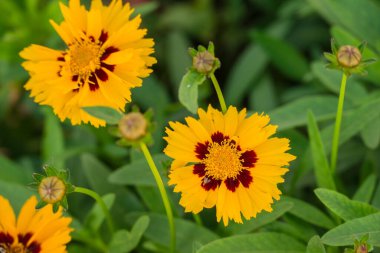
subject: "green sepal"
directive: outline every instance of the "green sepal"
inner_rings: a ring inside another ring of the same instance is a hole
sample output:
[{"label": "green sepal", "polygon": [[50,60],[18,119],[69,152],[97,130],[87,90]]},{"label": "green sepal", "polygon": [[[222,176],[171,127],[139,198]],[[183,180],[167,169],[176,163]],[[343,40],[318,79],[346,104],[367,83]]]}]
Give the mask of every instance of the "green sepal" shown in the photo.
[{"label": "green sepal", "polygon": [[188,50],[188,54],[189,53],[191,57],[195,57],[198,52],[196,49],[190,47]]},{"label": "green sepal", "polygon": [[120,133],[119,128],[116,126],[111,126],[108,128],[108,132],[111,133],[109,134],[115,137],[121,138],[122,136]]},{"label": "green sepal", "polygon": [[36,209],[40,209],[47,205],[47,203],[41,200],[40,200],[35,207]]},{"label": "green sepal", "polygon": [[53,212],[56,213],[59,209],[60,203],[58,202],[59,203],[54,203],[53,206]]},{"label": "green sepal", "polygon": [[208,46],[207,51],[211,53],[213,56],[214,54],[214,47],[215,49],[214,44],[212,41],[210,41]]},{"label": "green sepal", "polygon": [[202,45],[199,45],[197,49],[198,49],[198,52],[204,52],[208,50]]},{"label": "green sepal", "polygon": [[45,176],[41,174],[37,173],[33,173],[32,176],[33,179],[38,182],[41,182],[42,180]]},{"label": "green sepal", "polygon": [[69,207],[68,203],[67,198],[68,197],[64,196],[60,203],[64,210],[67,211]]},{"label": "green sepal", "polygon": [[339,48],[337,44],[336,43],[336,42],[332,37],[331,42],[331,49],[333,54],[336,55],[338,51],[338,47]]},{"label": "green sepal", "polygon": [[362,41],[360,45],[356,47],[359,49],[359,50],[362,55],[367,44],[367,42],[366,41]]}]

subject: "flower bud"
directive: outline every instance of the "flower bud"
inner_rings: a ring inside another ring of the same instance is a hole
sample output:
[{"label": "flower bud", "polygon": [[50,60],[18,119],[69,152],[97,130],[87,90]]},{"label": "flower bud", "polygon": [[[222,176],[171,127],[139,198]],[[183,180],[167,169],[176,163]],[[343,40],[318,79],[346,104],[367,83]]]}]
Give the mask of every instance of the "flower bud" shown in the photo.
[{"label": "flower bud", "polygon": [[38,191],[41,198],[44,202],[51,204],[53,204],[61,201],[65,195],[66,191],[66,187],[64,182],[59,178],[55,176],[49,176],[51,177],[46,177],[42,179],[38,187]]},{"label": "flower bud", "polygon": [[127,139],[128,140],[135,140],[139,139],[145,135],[146,133],[147,126],[147,122],[145,118],[144,119],[144,115],[138,112],[132,112],[123,116],[119,122],[119,130],[123,138]]},{"label": "flower bud", "polygon": [[362,57],[362,56],[358,48],[348,45],[344,45],[346,46],[341,46],[338,51],[337,56],[338,62],[343,66],[348,68],[352,68],[357,66],[360,64]]},{"label": "flower bud", "polygon": [[361,244],[363,245],[360,245],[356,248],[355,253],[368,253],[368,249],[366,244]]},{"label": "flower bud", "polygon": [[214,55],[213,55],[208,51],[204,51],[202,52],[198,52],[193,58],[193,67],[200,73],[207,74],[212,71],[214,67],[214,63],[216,59]]}]

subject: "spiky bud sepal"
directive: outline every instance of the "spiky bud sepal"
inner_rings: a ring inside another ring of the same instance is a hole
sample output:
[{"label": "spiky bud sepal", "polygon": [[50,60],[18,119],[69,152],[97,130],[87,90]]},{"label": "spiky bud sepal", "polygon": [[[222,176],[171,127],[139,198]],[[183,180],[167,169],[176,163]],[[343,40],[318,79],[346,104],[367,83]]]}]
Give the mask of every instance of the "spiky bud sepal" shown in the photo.
[{"label": "spiky bud sepal", "polygon": [[70,175],[68,170],[60,170],[50,165],[43,166],[44,174],[34,173],[33,176],[34,182],[30,185],[37,190],[39,195],[40,199],[36,207],[38,209],[43,207],[48,204],[52,204],[54,212],[57,212],[60,206],[65,210],[69,209],[68,208],[67,194],[74,192],[74,186],[70,182]]},{"label": "spiky bud sepal", "polygon": [[365,48],[367,44],[364,40],[361,44],[356,47],[351,45],[338,46],[334,39],[331,39],[331,47],[332,53],[325,52],[324,56],[329,62],[326,67],[331,69],[335,69],[343,71],[348,77],[353,74],[357,74],[364,75],[368,73],[365,68],[376,61],[376,59],[363,59],[362,56]]}]

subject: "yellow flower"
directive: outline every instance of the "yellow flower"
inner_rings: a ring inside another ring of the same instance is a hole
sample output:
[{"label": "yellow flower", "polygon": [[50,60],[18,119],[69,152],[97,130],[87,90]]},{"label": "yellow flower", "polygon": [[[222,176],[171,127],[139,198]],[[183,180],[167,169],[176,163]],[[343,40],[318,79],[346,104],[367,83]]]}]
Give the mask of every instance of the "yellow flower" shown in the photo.
[{"label": "yellow flower", "polygon": [[141,86],[143,77],[147,77],[152,71],[149,67],[156,63],[156,59],[150,56],[154,51],[153,47],[154,43],[152,39],[144,38],[147,29],[138,29],[141,22],[140,16],[130,19],[133,9],[130,8],[129,4],[123,5],[121,0],[112,0],[109,6],[103,6],[102,0],[92,0],[90,10],[86,10],[84,6],[80,5],[80,0],[70,0],[68,6],[60,4],[61,11],[65,20],[59,25],[52,21],[52,25],[66,44],[68,49],[61,51],[38,45],[32,45],[24,49],[20,54],[26,61],[22,65],[29,72],[31,77],[25,86],[37,103],[51,106],[62,121],[68,117],[74,125],[89,122],[96,127],[105,125],[105,121],[87,114],[81,107],[90,106],[105,106],[124,111],[125,104],[131,100],[131,88]]},{"label": "yellow flower", "polygon": [[66,244],[71,241],[70,233],[72,230],[69,226],[72,218],[62,217],[61,210],[56,213],[53,213],[51,205],[45,206],[44,208],[37,210],[35,208],[37,201],[34,196],[27,201],[22,208],[17,221],[13,210],[8,200],[0,195],[0,252],[5,252],[10,253],[17,252],[40,253],[62,253],[66,252]]},{"label": "yellow flower", "polygon": [[216,206],[216,214],[218,223],[223,218],[224,226],[228,225],[229,219],[242,224],[241,213],[247,220],[263,210],[270,212],[272,211],[271,205],[274,199],[278,200],[281,193],[276,184],[284,182],[282,176],[289,170],[284,167],[296,158],[292,154],[285,153],[289,149],[289,140],[285,138],[270,138],[276,131],[276,126],[269,124],[269,116],[254,114],[246,119],[246,109],[238,112],[236,108],[231,106],[224,115],[210,106],[206,113],[203,109],[198,109],[199,121],[191,117],[186,118],[187,125],[176,122],[169,122],[171,129],[166,129],[168,144],[164,151],[168,156],[174,159],[169,176],[169,185],[175,185],[174,192],[181,192],[180,204],[185,207],[185,211],[197,213],[204,208],[211,208]]}]

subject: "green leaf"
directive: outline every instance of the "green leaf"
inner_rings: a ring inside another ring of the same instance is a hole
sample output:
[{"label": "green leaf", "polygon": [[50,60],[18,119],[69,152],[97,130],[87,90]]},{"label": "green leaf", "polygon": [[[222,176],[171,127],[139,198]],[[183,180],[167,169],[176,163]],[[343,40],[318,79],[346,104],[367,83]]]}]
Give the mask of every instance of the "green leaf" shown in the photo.
[{"label": "green leaf", "polygon": [[335,189],[335,184],[333,178],[332,173],[329,167],[324,148],[318,127],[315,119],[313,113],[309,110],[308,117],[308,133],[310,140],[311,151],[312,155],[315,174],[318,185],[329,189]]},{"label": "green leaf", "polygon": [[344,195],[332,190],[324,189],[320,188],[315,190],[313,190],[322,203],[334,213],[346,221],[361,217],[378,212],[379,210],[368,204],[350,199]]},{"label": "green leaf", "polygon": [[376,175],[373,174],[369,176],[366,179],[355,193],[355,194],[352,199],[358,201],[369,203],[371,199],[375,189],[376,183]]},{"label": "green leaf", "polygon": [[[344,45],[342,44],[351,45],[358,45],[361,41],[355,37],[345,29],[341,27],[337,26],[333,26],[331,29],[331,33],[334,38],[336,39],[339,44]],[[368,70],[368,75],[364,78],[371,80],[373,84],[378,85],[379,85],[378,79],[379,81],[380,79],[380,61],[378,61],[365,68]],[[378,54],[377,54],[370,48],[366,47],[363,53],[362,54],[362,61],[368,59],[374,58],[378,58]]]},{"label": "green leaf", "polygon": [[166,48],[166,57],[169,74],[170,80],[174,91],[177,92],[179,88],[179,85],[183,76],[186,72],[187,68],[191,66],[192,62],[190,57],[188,54],[188,48],[190,44],[186,36],[183,32],[173,31],[167,35]]},{"label": "green leaf", "polygon": [[86,177],[91,188],[99,194],[102,195],[109,193],[115,193],[116,197],[115,204],[112,209],[112,214],[116,220],[125,213],[125,209],[136,211],[139,211],[144,209],[143,205],[135,194],[127,188],[111,184],[111,183],[106,180],[111,173],[111,170],[97,159],[96,157],[90,154],[83,154],[81,157],[81,167],[82,171]]},{"label": "green leaf", "polygon": [[[143,158],[126,165],[118,169],[111,173],[108,179],[111,183],[123,185],[127,185],[150,186],[156,186],[156,183],[151,171],[145,159]],[[162,154],[156,154],[158,155],[153,155],[153,159],[158,167],[161,177],[164,181],[164,183],[167,182],[167,172],[165,167],[159,165],[171,160],[166,155]]]},{"label": "green leaf", "polygon": [[[252,43],[241,53],[236,61],[233,65],[230,73],[228,76],[225,86],[225,91],[224,93],[227,104],[231,104],[238,106],[242,102],[244,97],[256,83],[257,79],[259,79],[268,63],[268,58],[267,56],[260,46],[255,43]],[[275,37],[282,38],[289,31],[291,26],[290,22],[285,22],[282,20],[277,22],[270,26],[267,30],[268,34]]]},{"label": "green leaf", "polygon": [[371,149],[375,149],[379,146],[380,140],[380,117],[376,117],[378,118],[375,118],[370,122],[361,130],[360,134],[364,143],[367,147]]},{"label": "green leaf", "polygon": [[[342,77],[342,72],[328,69],[325,66],[322,62],[314,62],[311,67],[314,75],[321,81],[324,86],[334,93],[339,94],[340,90],[340,85]],[[361,83],[359,83],[352,78],[349,78],[345,94],[346,99],[350,100],[353,104],[357,104],[361,102],[361,100],[366,99],[367,93],[365,89]]]},{"label": "green leaf", "polygon": [[286,196],[283,196],[282,199],[286,201],[293,202],[294,205],[292,209],[290,209],[289,213],[305,221],[314,225],[328,229],[330,229],[335,226],[334,225],[333,221],[325,214],[320,210],[314,206],[302,200]]},{"label": "green leaf", "polygon": [[[100,227],[105,219],[105,217],[104,213],[102,209],[98,203],[95,203],[92,209],[91,210],[87,215],[85,219],[84,225],[88,228],[95,232],[99,230]],[[102,198],[108,210],[110,210],[114,202],[115,198],[115,194],[111,193],[113,194],[108,194],[103,196]]]},{"label": "green leaf", "polygon": [[316,235],[317,236],[312,237],[308,243],[307,248],[307,249],[306,253],[326,253],[325,249],[320,237]]},{"label": "green leaf", "polygon": [[179,101],[191,112],[195,114],[198,108],[198,85],[200,85],[206,80],[206,76],[194,70],[189,70],[183,77],[180,84],[179,91],[178,96],[179,94]]},{"label": "green leaf", "polygon": [[13,182],[22,184],[26,184],[31,182],[32,180],[32,171],[22,167],[16,163],[10,160],[6,157],[0,154],[0,180],[2,180],[8,182]]},{"label": "green leaf", "polygon": [[82,107],[82,109],[91,115],[95,117],[106,121],[107,124],[118,124],[123,115],[122,113],[114,109],[109,107],[99,106],[91,106],[89,107]]},{"label": "green leaf", "polygon": [[[199,243],[203,245],[219,238],[216,234],[204,227],[199,226],[192,222],[183,219],[175,218],[174,220],[176,231],[176,247],[178,252],[185,253],[193,253],[193,245]],[[170,242],[170,237],[168,221],[165,215],[149,213],[150,222],[149,226],[144,235],[148,239],[159,245],[168,247],[162,252],[169,252],[168,250]],[[134,221],[140,214],[133,213],[126,216],[126,220],[130,223]]]},{"label": "green leaf", "polygon": [[45,115],[44,128],[43,141],[42,139],[43,145],[43,161],[50,163],[59,169],[64,169],[64,160],[62,159],[62,155],[64,151],[64,139],[61,124],[57,116],[53,114],[50,109],[44,111]]},{"label": "green leaf", "polygon": [[150,14],[156,10],[159,6],[158,2],[154,1],[149,1],[151,2],[144,2],[137,4],[139,5],[134,6],[136,15],[137,14],[141,14],[142,16],[146,16]]},{"label": "green leaf", "polygon": [[12,204],[13,209],[18,213],[18,212],[24,204],[28,197],[32,196],[35,193],[30,189],[28,189],[25,185],[17,184],[19,183],[10,182],[3,180],[0,176],[0,195],[8,199]]},{"label": "green leaf", "polygon": [[[377,108],[380,108],[380,99],[376,98],[367,102],[363,104],[358,108],[344,114],[342,119],[342,123],[339,142],[340,146],[342,144],[358,133],[368,124],[375,118],[380,117],[380,110]],[[331,147],[332,139],[334,128],[334,124],[332,124],[324,129],[321,134],[327,152],[331,152]]]},{"label": "green leaf", "polygon": [[305,253],[305,246],[293,238],[284,234],[269,232],[262,232],[260,233],[234,236],[217,240],[214,241],[202,247],[197,253],[225,253],[229,252],[240,253],[270,253]]},{"label": "green leaf", "polygon": [[126,230],[120,230],[115,233],[110,243],[109,248],[109,252],[112,253],[124,253],[129,252],[136,248],[142,236],[146,230],[149,225],[149,217],[147,216],[141,216],[136,222],[133,226],[131,232],[130,232]]},{"label": "green leaf", "polygon": [[342,246],[353,245],[355,239],[361,239],[365,234],[369,234],[368,244],[379,247],[380,245],[380,213],[374,214],[348,221],[347,222],[332,229],[322,236],[322,243],[333,246]]},{"label": "green leaf", "polygon": [[254,37],[270,58],[279,71],[280,71],[285,75],[295,80],[301,80],[304,76],[309,70],[307,61],[301,53],[289,43],[283,40],[277,39],[264,33],[256,32]]},{"label": "green leaf", "polygon": [[[317,121],[332,119],[335,117],[337,103],[338,101],[336,97],[323,95],[316,96],[310,96],[298,99],[294,101],[277,108],[269,113],[272,123],[278,125],[281,131],[295,127],[302,126],[307,124],[307,111],[312,110],[314,114]],[[345,106],[346,108],[350,106]]]},{"label": "green leaf", "polygon": [[232,70],[228,77],[226,84],[226,92],[225,90],[226,102],[229,104],[239,104],[243,98],[246,94],[247,89],[252,87],[255,83],[255,81],[265,68],[268,62],[268,58],[264,52],[255,44],[251,44],[248,48],[243,51],[236,62],[233,66]]},{"label": "green leaf", "polygon": [[257,217],[243,222],[243,224],[232,223],[228,225],[229,226],[225,229],[232,234],[241,234],[250,232],[255,230],[266,225],[266,224],[270,223],[274,221],[293,208],[293,203],[286,201],[281,200],[272,206],[273,210],[273,211],[269,213],[267,212],[263,212],[258,214]]},{"label": "green leaf", "polygon": [[250,94],[249,99],[249,108],[253,108],[255,112],[265,112],[271,110],[275,108],[277,103],[277,99],[275,86],[272,79],[268,76],[270,75],[265,75],[262,79],[258,81],[257,86],[253,88]]},{"label": "green leaf", "polygon": [[374,1],[366,0],[337,0],[333,1],[329,0],[309,0],[310,4],[331,23],[336,24],[344,28],[361,40],[366,40],[371,46],[376,47],[378,51],[380,48],[378,41],[379,36],[380,38],[380,21],[378,18],[380,14],[380,8]]}]

